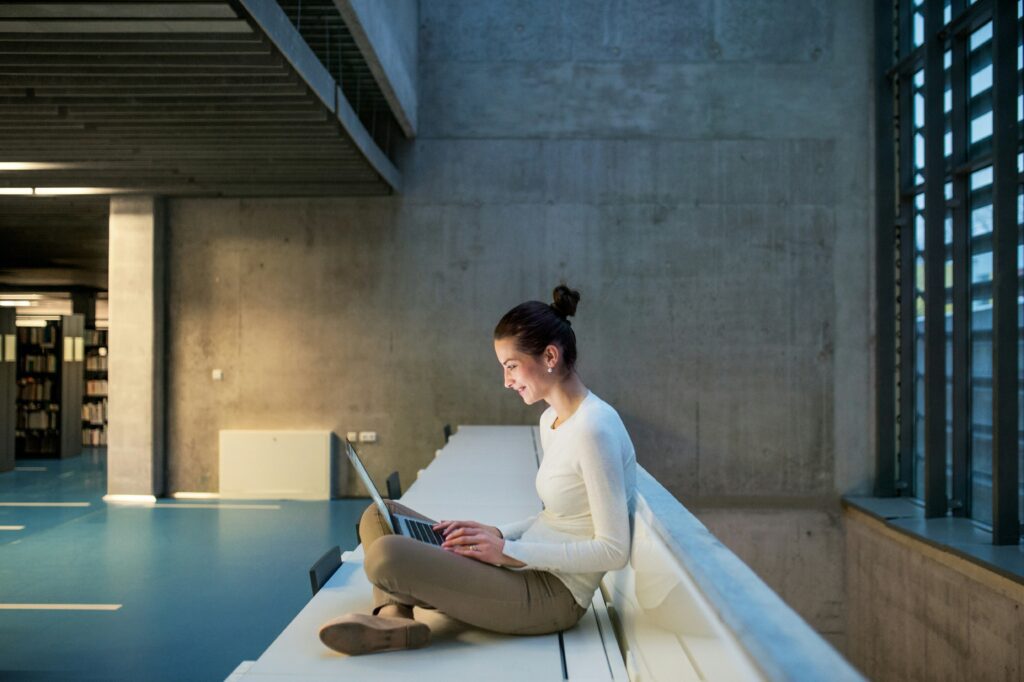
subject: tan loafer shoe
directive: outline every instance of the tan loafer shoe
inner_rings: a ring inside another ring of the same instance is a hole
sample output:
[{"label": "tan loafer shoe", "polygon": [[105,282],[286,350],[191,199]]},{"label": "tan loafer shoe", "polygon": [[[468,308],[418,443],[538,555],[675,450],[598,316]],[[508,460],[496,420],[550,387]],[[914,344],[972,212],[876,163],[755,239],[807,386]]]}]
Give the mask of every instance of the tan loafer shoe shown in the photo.
[{"label": "tan loafer shoe", "polygon": [[343,654],[356,655],[395,650],[421,648],[430,643],[430,628],[425,624],[408,618],[375,616],[364,614],[354,613],[344,615],[323,625],[319,632],[320,639],[328,647]]}]

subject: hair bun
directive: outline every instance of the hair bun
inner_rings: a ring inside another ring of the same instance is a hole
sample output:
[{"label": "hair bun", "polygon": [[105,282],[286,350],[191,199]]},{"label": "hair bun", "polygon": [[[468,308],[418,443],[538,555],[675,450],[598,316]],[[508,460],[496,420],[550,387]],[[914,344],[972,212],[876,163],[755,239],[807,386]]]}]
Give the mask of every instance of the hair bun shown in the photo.
[{"label": "hair bun", "polygon": [[565,284],[560,284],[554,289],[552,306],[558,313],[564,317],[574,316],[580,299],[580,295],[578,291],[569,289]]}]

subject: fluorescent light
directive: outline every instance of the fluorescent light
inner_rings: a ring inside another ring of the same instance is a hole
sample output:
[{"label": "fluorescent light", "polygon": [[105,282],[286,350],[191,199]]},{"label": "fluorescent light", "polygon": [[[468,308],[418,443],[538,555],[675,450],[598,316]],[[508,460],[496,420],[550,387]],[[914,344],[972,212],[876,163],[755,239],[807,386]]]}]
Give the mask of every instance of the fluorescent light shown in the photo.
[{"label": "fluorescent light", "polygon": [[31,302],[27,300],[0,300],[0,307],[26,307],[31,306]]},{"label": "fluorescent light", "polygon": [[280,510],[282,506],[276,504],[212,503],[184,503],[180,504],[170,503],[156,503],[153,508],[166,509],[206,509],[229,510]]},{"label": "fluorescent light", "polygon": [[219,493],[201,492],[177,492],[170,495],[175,499],[215,499],[219,498]]},{"label": "fluorescent light", "polygon": [[27,508],[42,507],[88,507],[92,504],[88,502],[0,502],[0,507],[23,507]]},{"label": "fluorescent light", "polygon": [[81,195],[91,195],[116,194],[125,192],[124,189],[115,188],[93,187],[36,187],[34,191],[35,196]]},{"label": "fluorescent light", "polygon": [[137,192],[142,190],[131,190],[123,188],[97,187],[0,187],[0,195],[46,196],[89,195],[98,195],[121,194]]},{"label": "fluorescent light", "polygon": [[22,171],[45,170],[53,170],[69,168],[71,164],[48,162],[0,162],[0,171]]},{"label": "fluorescent light", "polygon": [[156,502],[156,497],[152,495],[107,494],[102,497],[103,501],[109,504],[142,505],[154,505]]},{"label": "fluorescent light", "polygon": [[16,327],[46,327],[48,322],[44,319],[16,319]]},{"label": "fluorescent light", "polygon": [[0,603],[0,610],[39,610],[84,611],[116,611],[122,608],[122,604],[102,604],[46,603]]}]

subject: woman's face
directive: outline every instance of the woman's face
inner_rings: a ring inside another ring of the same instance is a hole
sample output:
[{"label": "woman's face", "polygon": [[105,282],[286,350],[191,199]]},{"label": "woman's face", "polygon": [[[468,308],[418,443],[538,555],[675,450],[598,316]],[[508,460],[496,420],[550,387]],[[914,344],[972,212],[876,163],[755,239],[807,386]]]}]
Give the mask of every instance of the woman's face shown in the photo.
[{"label": "woman's face", "polygon": [[[522,353],[516,349],[515,338],[503,338],[494,341],[495,351],[499,362],[503,368],[505,386],[518,392],[526,404],[533,404],[545,397],[555,381],[553,374],[547,372],[547,365],[543,355],[539,358]],[[551,345],[545,353],[554,349]]]}]

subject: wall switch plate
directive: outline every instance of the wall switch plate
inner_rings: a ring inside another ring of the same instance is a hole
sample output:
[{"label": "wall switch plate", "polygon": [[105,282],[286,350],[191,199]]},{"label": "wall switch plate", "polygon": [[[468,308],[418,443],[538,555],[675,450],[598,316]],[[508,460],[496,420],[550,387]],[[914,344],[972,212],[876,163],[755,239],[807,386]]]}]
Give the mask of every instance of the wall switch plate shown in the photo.
[{"label": "wall switch plate", "polygon": [[223,379],[223,370],[219,369],[212,369],[212,380],[219,381]]},{"label": "wall switch plate", "polygon": [[350,442],[358,442],[358,432],[354,431],[347,431],[346,434],[346,439]]},{"label": "wall switch plate", "polygon": [[373,443],[377,441],[377,433],[374,431],[363,431],[359,433],[359,442],[366,443]]}]

